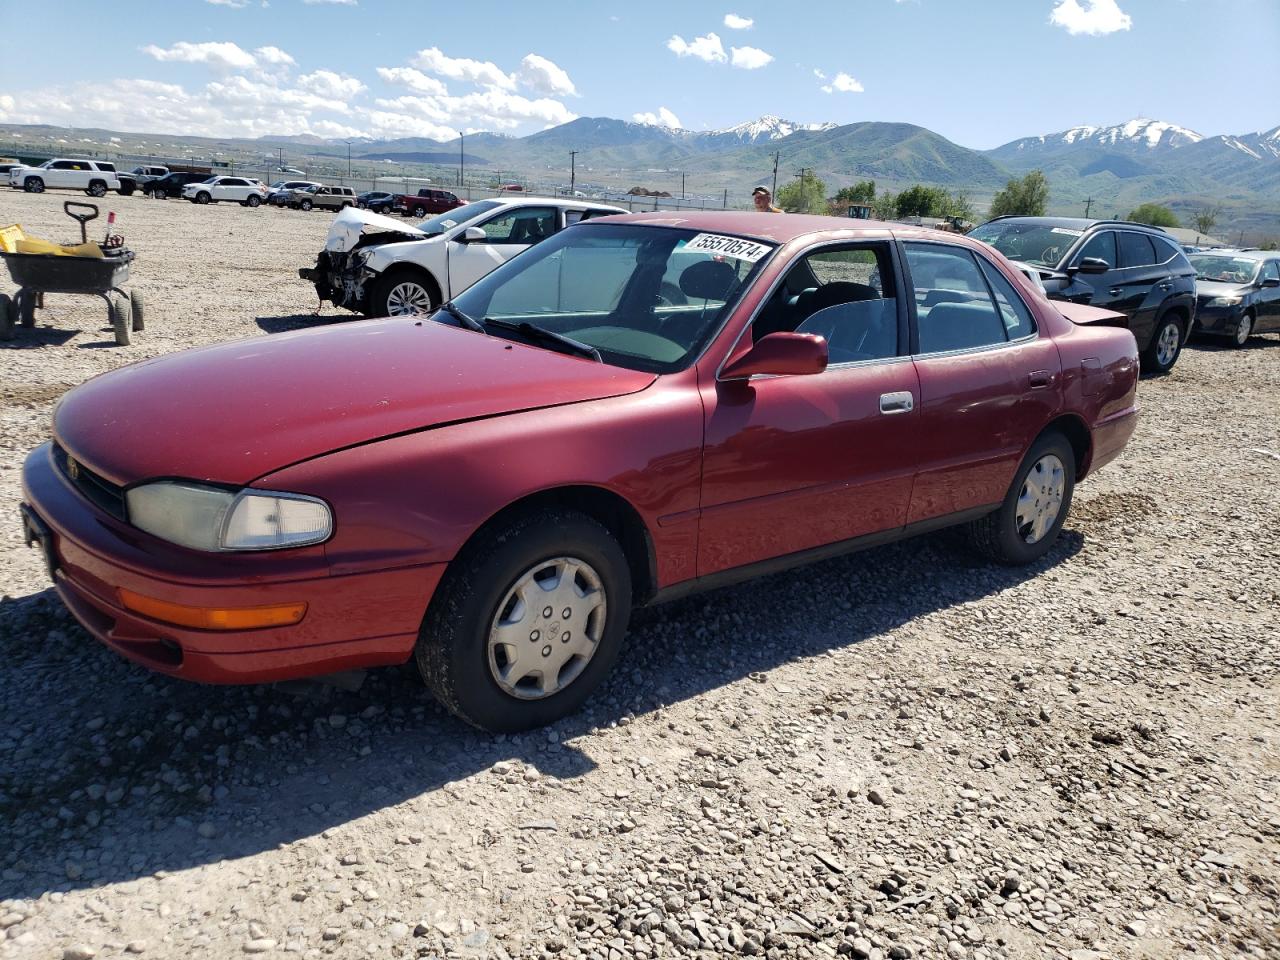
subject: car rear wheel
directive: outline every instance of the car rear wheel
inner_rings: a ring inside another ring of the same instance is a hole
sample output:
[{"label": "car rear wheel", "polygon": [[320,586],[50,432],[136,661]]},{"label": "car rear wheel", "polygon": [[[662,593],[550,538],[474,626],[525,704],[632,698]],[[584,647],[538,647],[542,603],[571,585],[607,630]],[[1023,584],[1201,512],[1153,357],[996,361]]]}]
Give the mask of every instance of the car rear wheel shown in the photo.
[{"label": "car rear wheel", "polygon": [[416,645],[416,662],[427,686],[444,706],[469,723],[492,732],[514,732],[548,724],[578,710],[606,676],[618,656],[628,624],[632,599],[629,567],[618,541],[594,519],[570,509],[552,509],[527,514],[483,533],[453,560],[431,603]]},{"label": "car rear wheel", "polygon": [[1052,548],[1069,513],[1076,475],[1075,455],[1072,446],[1060,433],[1052,432],[1039,437],[1026,455],[1000,508],[968,524],[969,541],[978,552],[999,563],[1010,565],[1030,563],[1040,558]]},{"label": "car rear wheel", "polygon": [[1141,356],[1142,370],[1151,373],[1164,373],[1172,368],[1179,356],[1183,341],[1183,325],[1178,315],[1168,314],[1159,319],[1150,344]]},{"label": "car rear wheel", "polygon": [[1233,345],[1238,348],[1244,347],[1251,336],[1254,328],[1254,319],[1251,314],[1245,313],[1238,323],[1232,339]]},{"label": "car rear wheel", "polygon": [[424,218],[426,215],[426,211],[425,207],[418,206],[412,209],[412,215],[416,218]]},{"label": "car rear wheel", "polygon": [[432,285],[420,273],[402,270],[389,274],[380,280],[375,289],[372,316],[423,316],[433,312],[439,307],[439,298]]},{"label": "car rear wheel", "polygon": [[99,198],[103,196],[107,193],[107,186],[105,182],[98,180],[90,182],[86,191],[88,195],[95,198]]}]

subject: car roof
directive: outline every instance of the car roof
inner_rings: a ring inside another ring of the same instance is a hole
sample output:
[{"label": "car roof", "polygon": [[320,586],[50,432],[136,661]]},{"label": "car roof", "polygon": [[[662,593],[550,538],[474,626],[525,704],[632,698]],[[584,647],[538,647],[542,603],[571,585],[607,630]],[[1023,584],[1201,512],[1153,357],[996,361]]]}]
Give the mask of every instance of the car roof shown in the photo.
[{"label": "car roof", "polygon": [[608,203],[578,199],[537,197],[525,194],[515,197],[501,197],[479,198],[475,201],[488,200],[495,202],[507,207],[516,207],[534,205],[550,205],[566,209],[616,209],[625,214],[624,209]]},{"label": "car roof", "polygon": [[751,211],[659,211],[653,212],[624,214],[603,220],[593,219],[592,223],[630,223],[673,227],[741,236],[781,244],[805,236],[837,232],[843,235],[864,233],[878,235],[886,233],[935,236],[964,244],[962,235],[938,231],[912,225],[869,220],[798,214],[769,214]]},{"label": "car roof", "polygon": [[1119,227],[1167,235],[1162,227],[1125,220],[1060,217],[1045,217],[1008,215],[990,219],[983,224],[998,222],[1011,222],[1034,223],[1049,227],[1069,228],[1084,231],[1100,226]]},{"label": "car roof", "polygon": [[1233,250],[1225,248],[1218,249],[1197,251],[1194,255],[1201,256],[1207,255],[1228,257],[1232,259],[1245,259],[1261,261],[1263,260],[1280,259],[1280,251],[1246,250]]}]

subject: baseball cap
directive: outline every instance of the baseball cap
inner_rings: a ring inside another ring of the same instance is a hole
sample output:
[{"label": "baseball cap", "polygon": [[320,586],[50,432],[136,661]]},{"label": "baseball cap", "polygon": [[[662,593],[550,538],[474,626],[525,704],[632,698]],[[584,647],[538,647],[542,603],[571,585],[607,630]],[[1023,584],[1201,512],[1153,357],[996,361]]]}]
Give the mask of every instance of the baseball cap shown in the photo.
[{"label": "baseball cap", "polygon": [[763,185],[758,185],[752,190],[752,195],[762,193],[771,194],[770,190],[767,186]]}]

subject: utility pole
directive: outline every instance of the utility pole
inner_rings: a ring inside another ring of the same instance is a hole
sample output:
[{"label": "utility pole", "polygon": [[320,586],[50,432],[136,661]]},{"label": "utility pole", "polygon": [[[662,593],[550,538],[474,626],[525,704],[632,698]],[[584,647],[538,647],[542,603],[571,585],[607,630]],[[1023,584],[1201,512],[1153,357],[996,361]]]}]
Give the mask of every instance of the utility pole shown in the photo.
[{"label": "utility pole", "polygon": [[1086,203],[1084,216],[1087,220],[1089,218],[1091,206],[1094,201],[1092,197],[1086,199]]},{"label": "utility pole", "polygon": [[681,188],[681,198],[683,201],[686,197],[686,174],[683,170],[681,173],[681,179],[682,183]]},{"label": "utility pole", "polygon": [[351,145],[353,141],[351,138],[345,140],[348,147],[348,171],[347,176],[349,180],[352,175],[352,166]]},{"label": "utility pole", "polygon": [[576,184],[576,155],[578,151],[570,151],[571,165],[571,183],[569,192],[571,197],[574,196]]},{"label": "utility pole", "polygon": [[778,170],[780,159],[780,151],[775,153],[775,158],[773,168],[773,181],[772,196],[776,197],[777,191],[777,184]]},{"label": "utility pole", "polygon": [[463,187],[465,175],[465,133],[460,131],[460,154],[459,177],[459,187]]}]

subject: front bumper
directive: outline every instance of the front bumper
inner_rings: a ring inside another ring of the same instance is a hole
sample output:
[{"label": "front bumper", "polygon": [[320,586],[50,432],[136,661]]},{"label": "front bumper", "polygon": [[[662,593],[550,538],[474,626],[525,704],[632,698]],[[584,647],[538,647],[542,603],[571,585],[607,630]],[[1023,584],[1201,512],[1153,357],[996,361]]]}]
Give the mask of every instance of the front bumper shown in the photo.
[{"label": "front bumper", "polygon": [[1221,336],[1235,336],[1244,313],[1243,306],[1239,305],[1235,306],[1211,308],[1203,305],[1198,306],[1196,315],[1195,332],[1203,334]]},{"label": "front bumper", "polygon": [[[30,453],[23,472],[23,521],[28,540],[40,545],[60,598],[88,633],[123,656],[159,672],[194,681],[214,683],[264,682],[404,662],[412,653],[427,604],[445,568],[444,564],[417,565],[332,577],[322,546],[269,554],[205,554],[165,543],[109,516],[89,503],[55,466],[47,443]],[[237,631],[194,629],[161,622],[123,608],[120,589],[167,602],[199,607],[246,607],[305,602],[308,610],[300,622],[289,626]]]}]

